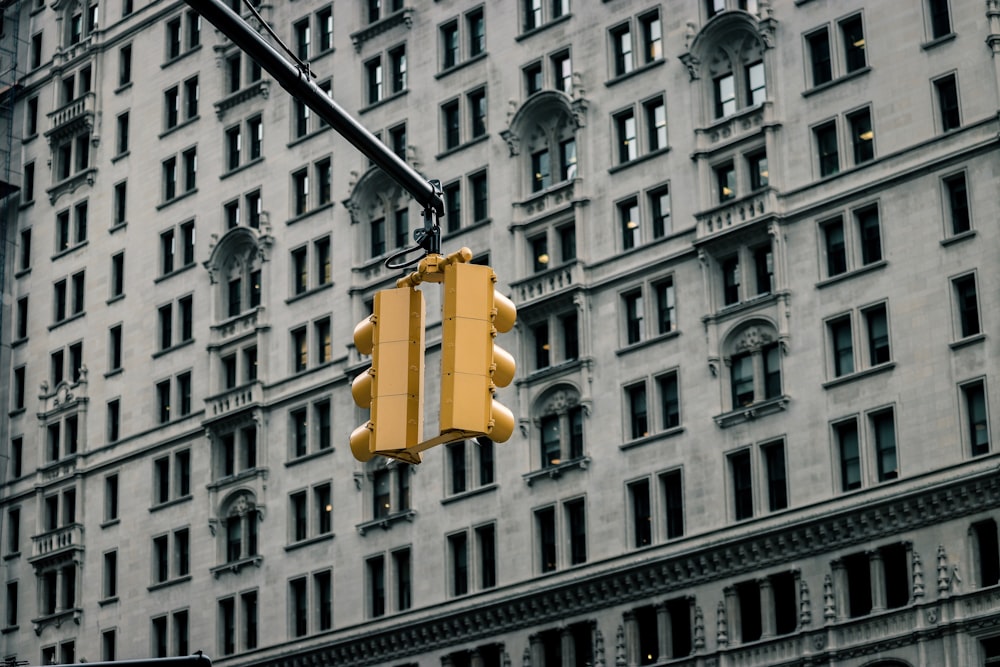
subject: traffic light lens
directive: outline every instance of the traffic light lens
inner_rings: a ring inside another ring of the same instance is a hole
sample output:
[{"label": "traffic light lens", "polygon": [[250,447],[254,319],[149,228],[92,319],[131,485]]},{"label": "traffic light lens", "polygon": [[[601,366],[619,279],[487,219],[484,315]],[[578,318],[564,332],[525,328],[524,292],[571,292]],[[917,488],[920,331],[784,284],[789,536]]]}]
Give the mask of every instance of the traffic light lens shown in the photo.
[{"label": "traffic light lens", "polygon": [[371,432],[367,424],[355,428],[350,437],[350,445],[352,453],[357,460],[361,462],[366,462],[372,459],[374,455],[370,448],[371,438]]},{"label": "traffic light lens", "polygon": [[488,435],[491,440],[500,443],[505,442],[512,436],[515,426],[515,419],[513,413],[505,406],[494,400],[492,402],[492,412],[493,426]]},{"label": "traffic light lens", "polygon": [[493,298],[496,311],[493,324],[498,333],[505,333],[511,330],[516,320],[516,307],[511,300],[502,294],[494,290]]},{"label": "traffic light lens", "polygon": [[357,375],[352,384],[352,395],[356,403],[360,407],[370,407],[372,400],[373,379],[369,369]]},{"label": "traffic light lens", "polygon": [[516,369],[516,363],[514,357],[508,352],[499,347],[494,345],[493,350],[493,360],[495,367],[493,374],[493,382],[496,387],[505,387],[509,385],[514,377]]},{"label": "traffic light lens", "polygon": [[354,342],[357,349],[362,355],[371,355],[374,347],[374,325],[370,317],[363,320],[356,325],[353,336]]}]

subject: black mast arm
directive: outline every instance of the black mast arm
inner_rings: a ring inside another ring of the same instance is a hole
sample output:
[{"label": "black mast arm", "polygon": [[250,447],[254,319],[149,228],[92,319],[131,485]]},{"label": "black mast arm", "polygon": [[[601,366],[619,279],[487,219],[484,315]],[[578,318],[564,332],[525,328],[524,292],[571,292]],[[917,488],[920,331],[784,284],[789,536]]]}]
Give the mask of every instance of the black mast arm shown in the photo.
[{"label": "black mast arm", "polygon": [[[196,11],[223,33],[262,67],[290,94],[304,103],[416,199],[423,208],[429,234],[437,237],[437,219],[445,214],[440,190],[426,180],[338,105],[303,71],[291,63],[246,22],[219,0],[184,0]],[[420,242],[428,251],[438,253],[439,249],[428,248]]]}]

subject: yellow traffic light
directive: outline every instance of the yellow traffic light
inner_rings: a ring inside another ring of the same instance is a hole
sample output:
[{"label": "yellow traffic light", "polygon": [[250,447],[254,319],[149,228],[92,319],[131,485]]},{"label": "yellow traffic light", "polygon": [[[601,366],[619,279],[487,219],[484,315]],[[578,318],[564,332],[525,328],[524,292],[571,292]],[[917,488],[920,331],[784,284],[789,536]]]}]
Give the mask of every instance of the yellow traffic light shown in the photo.
[{"label": "yellow traffic light", "polygon": [[412,463],[420,463],[419,453],[406,451],[421,442],[423,417],[424,341],[425,306],[422,292],[408,286],[378,291],[375,295],[372,316],[358,324],[354,333],[354,343],[359,352],[372,355],[372,366],[356,377],[352,385],[352,394],[357,405],[371,410],[370,420],[351,433],[350,444],[354,457],[363,462],[378,454]]},{"label": "yellow traffic light", "polygon": [[493,398],[496,387],[507,386],[513,379],[516,366],[513,356],[494,344],[495,334],[510,331],[516,319],[516,308],[510,300],[494,290],[496,275],[490,267],[457,261],[444,266],[444,287],[442,325],[442,377],[440,419],[441,435],[451,432],[465,432],[467,438],[474,434],[485,436],[496,442],[506,442],[513,433],[515,422],[512,412]]}]

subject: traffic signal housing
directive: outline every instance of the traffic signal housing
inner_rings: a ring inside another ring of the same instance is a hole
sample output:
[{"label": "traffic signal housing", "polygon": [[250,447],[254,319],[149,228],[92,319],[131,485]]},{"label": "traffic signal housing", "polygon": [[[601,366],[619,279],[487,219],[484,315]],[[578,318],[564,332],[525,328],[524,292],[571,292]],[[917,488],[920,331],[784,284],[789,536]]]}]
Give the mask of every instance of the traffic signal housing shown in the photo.
[{"label": "traffic signal housing", "polygon": [[486,437],[496,442],[505,442],[512,436],[515,425],[514,413],[494,399],[495,388],[509,385],[515,374],[516,364],[512,355],[495,344],[496,334],[510,331],[516,319],[516,307],[509,299],[495,290],[496,276],[491,267],[456,261],[443,266],[442,349],[440,431],[442,436],[452,433],[457,437]]},{"label": "traffic signal housing", "polygon": [[370,408],[370,421],[355,429],[350,438],[351,450],[357,460],[365,462],[377,454],[412,463],[420,463],[419,451],[410,451],[422,442],[423,408],[425,303],[423,293],[411,287],[400,287],[376,292],[373,304],[373,314],[355,327],[354,342],[359,352],[372,355],[372,366],[357,376],[352,384],[352,394],[359,407]]}]

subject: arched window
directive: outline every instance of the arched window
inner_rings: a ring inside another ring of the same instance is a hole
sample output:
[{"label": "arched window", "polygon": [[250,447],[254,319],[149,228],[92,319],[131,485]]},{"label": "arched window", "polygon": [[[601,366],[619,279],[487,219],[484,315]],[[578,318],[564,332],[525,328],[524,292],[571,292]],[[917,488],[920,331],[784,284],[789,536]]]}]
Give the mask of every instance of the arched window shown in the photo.
[{"label": "arched window", "polygon": [[729,375],[729,410],[736,410],[782,396],[781,357],[781,350],[776,329],[771,323],[763,320],[754,320],[735,329],[727,338],[724,348],[724,359]]},{"label": "arched window", "polygon": [[767,99],[767,71],[765,53],[770,44],[774,21],[770,18],[758,20],[754,13],[741,6],[742,11],[725,11],[713,17],[698,34],[689,33],[689,50],[681,56],[693,81],[701,79],[706,122],[711,123],[764,103]]},{"label": "arched window", "polygon": [[585,458],[584,422],[585,410],[581,402],[578,390],[574,387],[564,384],[548,389],[536,402],[534,424],[536,428],[540,467],[545,469],[578,462]]},{"label": "arched window", "polygon": [[501,132],[502,137],[507,141],[511,156],[519,156],[523,198],[527,198],[577,178],[577,131],[582,125],[585,102],[579,98],[571,100],[565,93],[554,91],[542,91],[535,94],[511,116],[508,129]]},{"label": "arched window", "polygon": [[212,281],[217,285],[214,316],[217,321],[239,316],[262,305],[263,262],[266,258],[266,251],[273,239],[265,231],[261,232],[245,227],[236,227],[229,230],[212,249],[211,256],[206,264]]},{"label": "arched window", "polygon": [[411,224],[408,197],[404,197],[402,189],[379,168],[371,167],[351,187],[351,195],[344,203],[355,226],[356,247],[360,264],[413,244],[412,229],[423,223]]},{"label": "arched window", "polygon": [[247,491],[238,491],[223,502],[219,522],[221,526],[221,559],[223,563],[231,565],[258,557],[258,533],[261,516],[253,494]]},{"label": "arched window", "polygon": [[64,47],[69,47],[84,41],[97,28],[98,20],[98,4],[97,0],[86,2],[75,0],[66,4],[63,10],[63,39],[62,43]]}]

